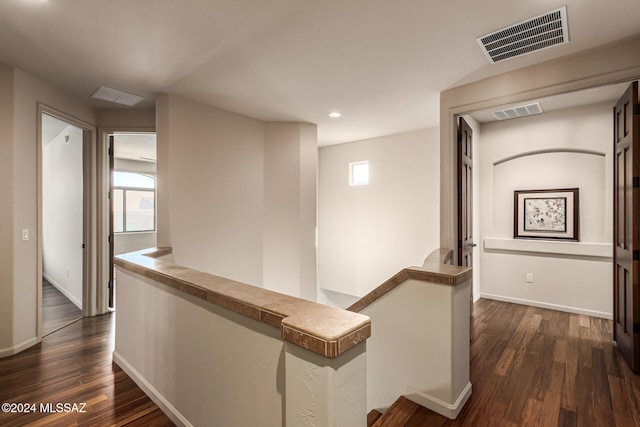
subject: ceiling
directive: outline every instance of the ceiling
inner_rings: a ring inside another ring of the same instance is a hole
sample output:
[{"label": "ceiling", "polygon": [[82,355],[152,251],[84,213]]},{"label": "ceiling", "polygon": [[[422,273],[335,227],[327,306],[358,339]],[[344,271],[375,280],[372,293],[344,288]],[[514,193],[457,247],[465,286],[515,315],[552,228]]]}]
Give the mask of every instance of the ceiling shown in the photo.
[{"label": "ceiling", "polygon": [[117,159],[124,159],[144,162],[155,163],[157,155],[156,152],[156,133],[116,133],[114,141],[114,157]]},{"label": "ceiling", "polygon": [[582,106],[608,102],[612,108],[628,87],[630,83],[621,83],[602,86],[574,92],[545,97],[523,103],[509,104],[497,107],[476,111],[468,114],[480,123],[485,123],[497,121],[491,113],[497,110],[516,107],[533,102],[539,102],[542,110],[544,113]]},{"label": "ceiling", "polygon": [[[155,92],[176,93],[214,106],[263,120],[312,122],[318,124],[319,145],[325,145],[438,126],[439,93],[448,88],[627,38],[640,33],[640,0],[593,1],[581,0],[533,0],[515,2],[511,0],[453,0],[438,3],[421,0],[384,1],[380,0],[193,0],[185,1],[163,0],[3,0],[0,4],[0,61],[20,68],[97,107],[113,108],[114,104],[88,98],[100,86],[107,86],[148,98],[138,108],[153,108]],[[475,41],[480,36],[562,6],[567,6],[570,43],[491,65]],[[336,119],[327,117],[334,110],[343,115]]]}]

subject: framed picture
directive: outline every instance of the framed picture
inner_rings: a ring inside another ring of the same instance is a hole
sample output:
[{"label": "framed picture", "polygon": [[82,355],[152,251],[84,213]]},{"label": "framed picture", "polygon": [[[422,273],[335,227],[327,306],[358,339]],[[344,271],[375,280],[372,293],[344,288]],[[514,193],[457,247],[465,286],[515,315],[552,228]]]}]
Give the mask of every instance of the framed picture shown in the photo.
[{"label": "framed picture", "polygon": [[578,241],[579,237],[579,188],[570,189],[514,191],[514,238],[560,239]]}]

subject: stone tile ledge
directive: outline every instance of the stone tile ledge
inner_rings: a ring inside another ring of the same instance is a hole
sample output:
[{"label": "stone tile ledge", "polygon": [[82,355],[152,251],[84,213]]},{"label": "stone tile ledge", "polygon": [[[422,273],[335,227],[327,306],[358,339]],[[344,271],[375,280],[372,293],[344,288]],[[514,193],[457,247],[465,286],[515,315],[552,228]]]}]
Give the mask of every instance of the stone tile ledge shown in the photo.
[{"label": "stone tile ledge", "polygon": [[170,263],[157,258],[171,253],[171,248],[153,248],[120,255],[114,258],[114,262],[117,266],[246,316],[281,329],[282,339],[328,358],[335,358],[371,336],[371,323],[369,317],[348,311],[331,307],[195,270]]},{"label": "stone tile ledge", "polygon": [[357,313],[384,295],[400,285],[407,280],[411,279],[443,285],[454,286],[465,282],[472,277],[472,269],[469,267],[464,267],[446,264],[426,262],[422,267],[409,267],[402,270],[375,289],[346,309],[348,310]]}]

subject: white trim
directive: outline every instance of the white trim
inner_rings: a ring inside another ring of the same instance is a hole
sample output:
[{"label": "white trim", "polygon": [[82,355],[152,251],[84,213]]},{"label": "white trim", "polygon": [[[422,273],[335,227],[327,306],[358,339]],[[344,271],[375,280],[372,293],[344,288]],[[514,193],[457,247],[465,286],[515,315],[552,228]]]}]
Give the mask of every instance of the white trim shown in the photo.
[{"label": "white trim", "polygon": [[526,239],[497,238],[488,237],[484,239],[484,250],[498,250],[514,252],[528,252],[577,256],[600,258],[603,261],[611,261],[613,254],[613,245],[610,243],[598,243],[576,242]]},{"label": "white trim", "polygon": [[537,301],[529,300],[492,294],[482,293],[480,297],[488,299],[506,302],[548,309],[577,314],[579,314],[612,320],[613,318],[612,313],[603,312],[575,307],[561,305]]},{"label": "white trim", "polygon": [[113,362],[121,368],[151,399],[177,426],[192,427],[194,426],[159,392],[134,368],[115,350],[113,353]]},{"label": "white trim", "polygon": [[39,343],[40,341],[37,337],[33,337],[15,346],[2,349],[0,349],[0,358],[3,358],[15,355]]},{"label": "white trim", "polygon": [[43,277],[54,287],[68,299],[82,311],[82,303],[65,288],[54,280],[49,276],[45,273],[43,273]]},{"label": "white trim", "polygon": [[469,381],[454,403],[450,404],[437,398],[408,386],[407,389],[410,394],[403,396],[415,403],[433,411],[450,419],[455,419],[458,415],[471,395],[472,391],[472,385]]}]

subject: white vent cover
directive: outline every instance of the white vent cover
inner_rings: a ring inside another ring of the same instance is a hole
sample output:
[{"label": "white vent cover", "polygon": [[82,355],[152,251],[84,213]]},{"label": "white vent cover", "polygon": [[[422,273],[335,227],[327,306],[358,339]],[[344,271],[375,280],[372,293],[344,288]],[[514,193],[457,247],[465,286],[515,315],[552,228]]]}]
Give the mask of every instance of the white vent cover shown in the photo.
[{"label": "white vent cover", "polygon": [[498,120],[504,120],[535,115],[543,113],[540,103],[536,102],[531,104],[514,107],[492,112],[493,117]]},{"label": "white vent cover", "polygon": [[499,30],[478,38],[477,40],[490,62],[494,63],[569,42],[566,9],[566,5],[560,8],[503,29]]},{"label": "white vent cover", "polygon": [[111,88],[102,86],[95,91],[91,96],[93,98],[103,100],[133,107],[142,101],[146,99],[146,98]]}]

